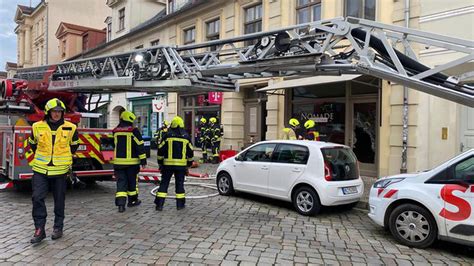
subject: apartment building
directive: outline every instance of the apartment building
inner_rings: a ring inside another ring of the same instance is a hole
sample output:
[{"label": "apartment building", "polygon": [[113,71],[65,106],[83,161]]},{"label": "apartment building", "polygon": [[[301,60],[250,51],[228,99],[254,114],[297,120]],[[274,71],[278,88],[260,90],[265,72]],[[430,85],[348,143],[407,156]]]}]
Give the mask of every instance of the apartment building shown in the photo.
[{"label": "apartment building", "polygon": [[[222,104],[209,104],[209,93],[168,93],[167,98],[167,116],[181,115],[185,120],[187,130],[194,135],[200,117],[218,116],[224,126],[225,135],[222,142],[222,149],[238,149],[260,140],[277,138],[290,117],[315,120],[323,140],[341,143],[351,146],[359,158],[362,174],[376,176],[398,173],[402,167],[403,87],[367,75],[353,75],[336,77],[315,77],[286,81],[282,78],[244,80],[240,81],[240,92],[224,92]],[[254,32],[271,30],[294,24],[343,16],[354,16],[390,24],[399,25],[472,40],[473,5],[470,0],[457,0],[449,4],[441,1],[433,6],[433,1],[423,0],[399,1],[365,0],[356,1],[342,0],[248,0],[182,1],[168,0],[165,7],[155,7],[155,16],[133,28],[124,29],[127,33],[111,40],[103,46],[86,53],[86,57],[110,54],[159,44],[178,45],[204,42],[210,40],[234,37]],[[473,109],[413,90],[408,89],[408,111],[407,170],[412,171],[428,169],[465,149],[474,147],[473,136]],[[442,51],[419,47],[418,51],[424,64],[434,66],[445,57],[455,56]],[[119,3],[124,6],[130,4],[130,0],[116,0],[116,6],[112,6],[112,24],[117,20],[116,15],[121,16]],[[281,89],[281,94],[275,95],[254,92],[257,88],[270,87]],[[116,118],[122,99],[117,97],[110,107]],[[124,22],[128,16],[135,17],[134,13],[125,13]],[[455,30],[449,25],[465,25]]]},{"label": "apartment building", "polygon": [[15,32],[17,35],[17,55],[18,68],[36,66],[55,63],[61,61],[62,57],[62,53],[59,42],[56,38],[55,34],[61,22],[70,23],[96,29],[101,29],[105,28],[104,19],[110,15],[110,9],[105,5],[104,1],[90,0],[83,0],[79,1],[73,0],[43,0],[35,7],[30,7],[18,5],[14,19],[17,25]]}]

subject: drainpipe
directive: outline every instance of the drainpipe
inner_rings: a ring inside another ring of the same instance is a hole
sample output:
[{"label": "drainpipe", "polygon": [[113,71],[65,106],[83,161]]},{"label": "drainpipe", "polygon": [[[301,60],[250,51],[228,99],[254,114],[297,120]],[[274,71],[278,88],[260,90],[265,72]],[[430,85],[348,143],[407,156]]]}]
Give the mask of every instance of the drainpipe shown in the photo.
[{"label": "drainpipe", "polygon": [[[408,147],[407,143],[408,139],[408,89],[405,85],[403,88],[403,118],[402,141],[402,161],[401,166],[400,173],[407,173],[407,151]],[[405,6],[404,15],[405,27],[409,29],[410,11],[410,0],[405,0]],[[406,48],[405,50],[405,54],[407,54]]]}]

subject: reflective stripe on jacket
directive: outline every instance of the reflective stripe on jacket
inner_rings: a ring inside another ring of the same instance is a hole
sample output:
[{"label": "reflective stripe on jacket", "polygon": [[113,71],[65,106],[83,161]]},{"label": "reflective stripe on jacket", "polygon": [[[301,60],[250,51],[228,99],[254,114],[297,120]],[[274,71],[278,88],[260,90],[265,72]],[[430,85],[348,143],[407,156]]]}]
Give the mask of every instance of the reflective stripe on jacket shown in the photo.
[{"label": "reflective stripe on jacket", "polygon": [[182,129],[170,129],[159,146],[158,149],[158,164],[166,166],[177,166],[188,167],[192,165],[193,159],[193,147],[189,135]]},{"label": "reflective stripe on jacket", "polygon": [[114,153],[114,158],[113,163],[116,165],[139,165],[141,160],[146,160],[146,156],[144,146],[144,142],[140,133],[137,128],[131,127],[118,127],[113,130],[114,142],[115,146]]},{"label": "reflective stripe on jacket", "polygon": [[[31,165],[34,171],[51,176],[64,174],[68,172],[72,163],[72,158],[71,145],[78,145],[78,139],[74,140],[73,137],[76,131],[76,125],[65,120],[54,132],[50,127],[46,121],[40,121],[33,124],[32,129],[32,134],[28,140],[31,144],[36,146],[34,158]],[[54,137],[54,144],[53,141],[53,135]]]}]

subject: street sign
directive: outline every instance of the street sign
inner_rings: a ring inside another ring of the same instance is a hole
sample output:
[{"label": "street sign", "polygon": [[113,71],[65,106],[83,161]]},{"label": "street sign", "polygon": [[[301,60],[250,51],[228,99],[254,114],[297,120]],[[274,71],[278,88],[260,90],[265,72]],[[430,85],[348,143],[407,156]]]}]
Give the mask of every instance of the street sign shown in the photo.
[{"label": "street sign", "polygon": [[165,112],[166,106],[166,99],[163,97],[161,97],[154,100],[152,100],[152,104],[153,112],[161,113]]}]

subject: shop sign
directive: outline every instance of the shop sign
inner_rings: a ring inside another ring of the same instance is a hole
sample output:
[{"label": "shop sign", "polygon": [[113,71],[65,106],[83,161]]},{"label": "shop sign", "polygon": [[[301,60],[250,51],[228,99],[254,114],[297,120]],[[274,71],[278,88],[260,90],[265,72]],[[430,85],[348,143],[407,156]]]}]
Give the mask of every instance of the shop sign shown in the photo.
[{"label": "shop sign", "polygon": [[208,94],[208,98],[209,104],[222,104],[223,94],[222,92],[209,92]]},{"label": "shop sign", "polygon": [[205,95],[198,95],[197,98],[197,105],[199,106],[203,106],[206,100],[205,99]]},{"label": "shop sign", "polygon": [[153,112],[160,113],[166,112],[165,111],[166,105],[166,101],[164,97],[160,97],[160,98],[152,100],[152,104]]}]

